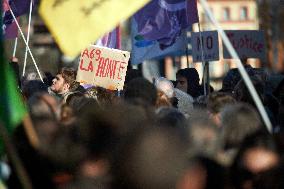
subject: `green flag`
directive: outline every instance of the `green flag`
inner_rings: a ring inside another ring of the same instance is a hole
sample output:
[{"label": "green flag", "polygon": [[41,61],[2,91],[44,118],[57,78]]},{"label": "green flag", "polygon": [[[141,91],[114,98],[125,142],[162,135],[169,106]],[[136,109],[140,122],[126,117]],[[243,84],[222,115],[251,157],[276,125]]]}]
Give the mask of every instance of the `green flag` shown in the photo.
[{"label": "green flag", "polygon": [[[7,129],[9,133],[13,133],[12,132],[15,128],[22,120],[27,111],[26,112],[26,108],[23,103],[22,98],[19,92],[16,82],[15,76],[13,71],[5,58],[4,54],[3,33],[2,27],[3,25],[2,19],[0,19],[0,27],[1,25],[0,34],[0,89],[0,118],[1,124],[3,124]],[[3,142],[0,138],[0,153],[3,152]],[[2,9],[0,7],[0,13],[2,13]],[[0,0],[0,4],[2,5],[2,1]]]},{"label": "green flag", "polygon": [[8,64],[4,59],[3,54],[3,52],[1,52],[2,55],[1,60],[2,60],[0,64],[0,102],[1,100],[0,107],[0,118],[2,122],[7,128],[8,132],[12,132],[15,127],[22,121],[22,119],[26,112],[26,109],[23,103],[22,98],[17,87],[14,73],[11,69],[11,68]]},{"label": "green flag", "polygon": [[[0,88],[0,120],[2,124],[6,127],[9,133],[11,133],[18,124],[22,121],[23,117],[26,113],[27,112],[22,100],[22,98],[19,92],[16,82],[15,76],[13,71],[5,58],[4,53],[3,35],[2,30],[3,27],[1,27],[0,32]],[[3,152],[3,147],[1,139],[0,140],[0,153]],[[2,19],[0,19],[0,26],[2,26]],[[2,13],[1,8],[0,9],[0,13]],[[2,6],[2,1],[0,0],[1,4]]]},{"label": "green flag", "polygon": [[[11,68],[8,64],[4,59],[3,53],[3,49],[0,56],[1,57],[0,66],[0,119],[2,123],[7,129],[9,133],[12,133],[16,126],[21,122],[27,111],[22,100],[22,98],[17,87],[14,73],[11,69]],[[3,153],[3,142],[0,138],[0,154]]]}]

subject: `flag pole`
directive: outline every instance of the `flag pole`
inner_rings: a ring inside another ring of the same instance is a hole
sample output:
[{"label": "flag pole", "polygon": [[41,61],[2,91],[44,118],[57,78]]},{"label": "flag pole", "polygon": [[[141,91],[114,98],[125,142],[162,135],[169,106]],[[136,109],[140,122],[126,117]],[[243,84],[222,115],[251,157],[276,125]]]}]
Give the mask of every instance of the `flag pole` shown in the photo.
[{"label": "flag pole", "polygon": [[206,64],[204,60],[205,60],[204,57],[204,52],[203,39],[201,30],[200,21],[199,14],[197,14],[198,18],[198,24],[199,36],[201,43],[201,53],[203,72],[203,88],[205,97],[207,95],[206,86],[205,74]]},{"label": "flag pole", "polygon": [[29,53],[36,68],[37,72],[38,73],[40,78],[42,82],[44,82],[39,70],[39,69],[36,63],[32,53],[30,49],[23,33],[21,28],[20,27],[18,22],[10,6],[8,5],[10,9],[11,14],[13,18],[14,19],[17,26],[19,30],[23,40],[27,48]]},{"label": "flag pole", "polygon": [[15,169],[15,171],[19,180],[21,184],[24,189],[32,189],[32,186],[30,180],[26,171],[19,157],[14,145],[11,140],[8,134],[8,132],[6,128],[2,122],[0,124],[0,135],[3,142],[5,146],[6,152],[8,156],[8,157]]},{"label": "flag pole", "polygon": [[12,57],[16,57],[16,54],[18,42],[18,37],[16,37],[15,40],[14,44],[13,53]]},{"label": "flag pole", "polygon": [[211,94],[210,93],[210,77],[209,66],[209,62],[207,61],[205,61],[205,73],[206,77],[205,82],[206,80],[206,86],[205,84],[206,87],[207,95]]},{"label": "flag pole", "polygon": [[[27,38],[27,44],[29,44],[30,33],[31,21],[32,12],[33,6],[33,0],[30,0],[30,4],[29,17],[28,25]],[[23,71],[22,76],[26,75],[25,74],[26,65],[27,59],[27,52],[28,54],[27,45],[26,47],[24,61]]]},{"label": "flag pole", "polygon": [[186,44],[186,58],[187,66],[189,69],[190,66],[189,59],[188,55],[189,57],[189,53],[188,44]]},{"label": "flag pole", "polygon": [[118,47],[116,48],[121,50],[121,30],[120,23],[117,27],[116,32],[117,41],[115,42],[117,42],[116,46]]},{"label": "flag pole", "polygon": [[236,59],[236,63],[239,71],[254,101],[267,129],[271,134],[272,132],[272,125],[266,111],[265,110],[263,104],[252,83],[252,82],[244,68],[236,51],[233,47],[230,41],[218,22],[213,15],[210,9],[206,0],[199,0],[206,14],[211,21],[215,26],[217,29],[223,40],[223,43],[227,48],[229,52],[233,59]]}]

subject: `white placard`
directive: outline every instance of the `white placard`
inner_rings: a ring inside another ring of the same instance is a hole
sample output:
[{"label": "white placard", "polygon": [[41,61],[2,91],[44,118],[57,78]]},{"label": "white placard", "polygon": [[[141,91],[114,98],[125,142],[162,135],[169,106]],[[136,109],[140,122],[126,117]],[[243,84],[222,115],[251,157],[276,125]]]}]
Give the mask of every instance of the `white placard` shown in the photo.
[{"label": "white placard", "polygon": [[81,54],[77,75],[77,81],[83,84],[91,84],[102,87],[112,90],[123,90],[124,83],[127,69],[128,61],[130,57],[130,52],[124,51],[91,45],[90,47],[85,49]]},{"label": "white placard", "polygon": [[[201,39],[200,37],[200,33],[198,32],[193,32],[191,37],[192,43],[192,50],[193,62],[202,62],[203,58],[202,57],[202,47],[203,49],[203,53],[204,61],[214,61],[219,60],[219,47],[218,32],[216,31],[203,31],[205,32],[201,32]],[[203,47],[201,46],[203,43]]]}]

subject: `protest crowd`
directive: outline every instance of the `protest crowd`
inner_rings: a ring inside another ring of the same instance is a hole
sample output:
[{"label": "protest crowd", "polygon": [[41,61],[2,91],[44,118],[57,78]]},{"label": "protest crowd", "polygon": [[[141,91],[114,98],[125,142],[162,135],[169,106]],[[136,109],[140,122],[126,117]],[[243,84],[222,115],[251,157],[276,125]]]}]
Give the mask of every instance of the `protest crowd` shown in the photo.
[{"label": "protest crowd", "polygon": [[[144,189],[155,188],[197,189],[206,188],[241,188],[245,189],[260,188],[283,188],[284,184],[283,176],[284,172],[282,153],[284,149],[283,120],[284,101],[283,97],[284,79],[272,90],[267,75],[259,69],[250,68],[249,72],[255,86],[273,123],[273,133],[268,132],[238,72],[231,70],[223,80],[223,88],[219,91],[213,91],[205,97],[198,73],[195,68],[178,69],[176,76],[177,81],[170,81],[165,78],[155,78],[153,83],[143,78],[141,71],[133,69],[129,66],[127,72],[124,89],[119,93],[96,86],[82,87],[76,80],[76,70],[69,68],[62,68],[54,78],[49,74],[44,78],[45,84],[36,78],[22,78],[19,84],[29,112],[34,128],[39,139],[39,146],[35,148],[30,144],[23,125],[16,128],[12,138],[19,156],[34,188],[134,188]],[[21,188],[20,182],[13,166],[8,160],[2,159],[10,168],[10,172],[6,177],[7,188]]]},{"label": "protest crowd", "polygon": [[[63,0],[19,1],[4,1],[3,23],[0,23],[5,35],[11,34],[7,29],[13,25],[20,30],[17,18],[29,11],[31,20],[32,10],[40,2],[39,14],[43,18],[65,57],[76,57],[81,52],[77,70],[71,65],[60,66],[56,74],[39,70],[28,46],[28,36],[26,41],[21,30],[26,48],[26,55],[31,56],[36,70],[19,72],[19,68],[23,62],[16,59],[15,52],[9,65],[5,60],[3,42],[0,43],[0,100],[0,189],[159,189],[284,189],[284,75],[270,72],[263,68],[255,68],[248,63],[248,58],[257,58],[263,61],[265,54],[264,32],[243,30],[226,31],[238,55],[238,68],[230,69],[222,80],[222,89],[215,89],[210,83],[208,62],[219,60],[219,35],[226,32],[214,31],[192,32],[192,24],[199,22],[196,0],[141,0],[97,1],[90,3]],[[140,69],[135,69],[133,65],[157,58],[181,56],[189,56],[187,32],[191,32],[192,62],[201,62],[208,66],[208,75],[204,74],[202,79],[196,68],[188,68],[190,63],[188,58],[187,68],[179,67],[174,80],[159,76],[147,80]],[[131,24],[132,52],[122,51],[120,44],[120,27],[116,24],[133,15]],[[229,45],[224,46],[224,59],[234,59]],[[264,109],[262,113],[255,96],[251,95],[251,91],[256,91]],[[205,0],[201,0],[207,16],[211,15],[204,4]],[[248,81],[244,75],[241,68],[248,74]],[[252,81],[253,89],[247,82]]]}]

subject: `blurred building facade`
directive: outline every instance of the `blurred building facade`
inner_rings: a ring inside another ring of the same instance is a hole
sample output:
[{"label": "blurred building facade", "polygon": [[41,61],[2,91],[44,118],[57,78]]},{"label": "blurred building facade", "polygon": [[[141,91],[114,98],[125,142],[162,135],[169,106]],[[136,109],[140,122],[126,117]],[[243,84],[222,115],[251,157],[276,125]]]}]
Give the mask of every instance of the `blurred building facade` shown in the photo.
[{"label": "blurred building facade", "polygon": [[[218,21],[221,25],[223,29],[228,30],[258,30],[259,28],[258,9],[256,0],[207,0],[208,3],[213,14]],[[197,68],[201,77],[203,71],[201,63],[192,63],[192,59],[190,56],[187,61],[186,57],[177,58],[167,57],[165,60],[165,76],[171,79],[175,79],[175,71],[178,69],[188,67],[193,67]],[[231,67],[235,67],[231,60],[224,60],[222,53],[223,52],[221,43],[221,39],[219,36],[220,46],[220,61],[210,62],[210,76],[213,81],[218,81],[214,84],[216,89],[220,88],[220,82],[218,82]],[[201,31],[205,31],[216,30],[216,28],[211,24],[204,11],[201,5],[198,3],[198,10],[199,14],[200,26]],[[257,67],[259,66],[259,61],[250,58],[249,63]],[[193,31],[197,32],[199,29],[198,24],[194,24]]]}]

